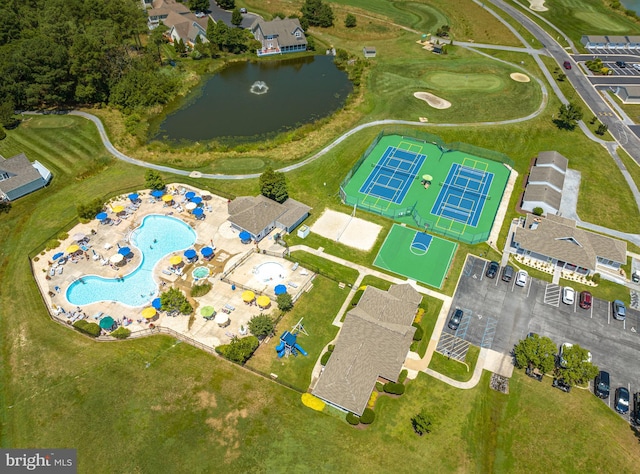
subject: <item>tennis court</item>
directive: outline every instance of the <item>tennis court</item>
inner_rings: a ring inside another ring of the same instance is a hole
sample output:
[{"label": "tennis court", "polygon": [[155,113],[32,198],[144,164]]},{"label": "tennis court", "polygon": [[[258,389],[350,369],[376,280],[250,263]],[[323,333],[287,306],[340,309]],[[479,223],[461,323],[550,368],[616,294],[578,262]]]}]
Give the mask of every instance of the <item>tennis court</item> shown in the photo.
[{"label": "tennis court", "polygon": [[359,209],[389,217],[399,222],[468,243],[478,243],[488,239],[510,175],[510,169],[501,162],[479,157],[463,150],[469,148],[488,155],[500,153],[456,143],[452,149],[445,145],[423,141],[415,138],[392,134],[388,135],[381,134],[369,147],[342,183],[340,191],[343,202],[352,206],[356,204]]},{"label": "tennis court", "polygon": [[450,266],[457,247],[456,243],[420,231],[396,224],[394,224],[386,238],[374,262],[374,266],[417,281],[436,288],[441,288]]},{"label": "tennis court", "polygon": [[431,214],[444,217],[473,227],[477,227],[494,175],[484,170],[453,163],[432,209]]}]

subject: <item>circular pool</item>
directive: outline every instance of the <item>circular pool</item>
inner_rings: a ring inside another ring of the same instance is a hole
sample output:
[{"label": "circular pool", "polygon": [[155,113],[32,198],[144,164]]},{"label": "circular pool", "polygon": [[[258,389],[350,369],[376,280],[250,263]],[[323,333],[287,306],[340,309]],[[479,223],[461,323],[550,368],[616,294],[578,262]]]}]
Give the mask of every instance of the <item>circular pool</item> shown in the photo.
[{"label": "circular pool", "polygon": [[276,262],[267,262],[262,264],[255,267],[254,272],[259,280],[266,282],[271,281],[282,281],[285,276],[285,271],[284,267],[280,264]]},{"label": "circular pool", "polygon": [[192,273],[192,276],[196,279],[201,279],[205,278],[209,276],[210,272],[208,268],[203,266],[202,266],[195,268]]}]

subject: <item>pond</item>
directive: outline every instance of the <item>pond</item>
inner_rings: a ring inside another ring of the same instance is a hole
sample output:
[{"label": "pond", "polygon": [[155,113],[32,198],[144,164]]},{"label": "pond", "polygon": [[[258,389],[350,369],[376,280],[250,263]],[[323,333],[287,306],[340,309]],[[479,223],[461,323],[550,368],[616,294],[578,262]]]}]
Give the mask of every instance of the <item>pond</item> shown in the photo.
[{"label": "pond", "polygon": [[331,56],[313,56],[309,57],[255,63],[241,62],[231,64],[218,73],[204,80],[202,86],[185,98],[174,112],[169,113],[159,125],[152,124],[152,139],[179,142],[205,141],[215,139],[228,138],[238,141],[249,141],[262,139],[330,115],[342,107],[352,90],[352,86],[345,72],[337,68]]}]

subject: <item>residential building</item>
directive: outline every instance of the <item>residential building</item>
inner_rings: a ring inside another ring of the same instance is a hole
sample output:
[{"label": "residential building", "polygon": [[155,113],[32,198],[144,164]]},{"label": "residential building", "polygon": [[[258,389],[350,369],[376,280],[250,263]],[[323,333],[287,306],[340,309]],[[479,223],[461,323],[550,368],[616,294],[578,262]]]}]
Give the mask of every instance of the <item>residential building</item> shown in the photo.
[{"label": "residential building", "polygon": [[6,159],[0,155],[0,199],[12,201],[46,186],[52,180],[52,174],[46,167],[37,161],[30,162],[24,153]]},{"label": "residential building", "polygon": [[271,21],[266,21],[259,19],[254,22],[250,29],[256,40],[260,41],[262,47],[257,52],[258,56],[289,53],[302,51],[306,51],[307,47],[307,40],[303,30],[297,18],[291,18],[283,19],[277,18]]},{"label": "residential building", "polygon": [[560,209],[565,178],[568,167],[568,159],[556,151],[546,151],[539,153],[528,177],[521,205],[522,210],[532,212],[537,207],[542,208],[545,214],[557,214]]}]

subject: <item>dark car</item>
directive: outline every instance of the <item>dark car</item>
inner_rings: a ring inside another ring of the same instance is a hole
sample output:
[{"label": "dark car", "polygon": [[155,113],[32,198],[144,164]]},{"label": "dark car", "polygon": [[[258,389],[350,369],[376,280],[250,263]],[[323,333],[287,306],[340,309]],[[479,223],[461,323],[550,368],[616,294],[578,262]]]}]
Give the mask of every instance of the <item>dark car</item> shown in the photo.
[{"label": "dark car", "polygon": [[463,311],[460,309],[456,309],[454,313],[451,317],[448,324],[448,327],[453,330],[457,330],[460,324],[461,320],[463,316]]},{"label": "dark car", "polygon": [[510,282],[513,277],[515,273],[514,268],[510,265],[506,265],[503,270],[502,275],[502,280],[506,282]]},{"label": "dark car", "polygon": [[245,8],[240,8],[240,12],[241,14],[245,14],[247,13],[247,9]]},{"label": "dark car", "polygon": [[573,67],[572,66],[570,62],[571,61],[564,61],[563,65],[565,69],[569,70]]},{"label": "dark car", "polygon": [[626,414],[629,410],[629,392],[627,388],[623,387],[616,388],[614,406],[616,411],[621,414]]},{"label": "dark car", "polygon": [[622,61],[616,61],[616,63],[615,63],[618,67],[622,68],[626,68],[626,62]]},{"label": "dark car", "polygon": [[636,283],[640,283],[640,272],[636,271],[634,273],[633,271],[631,278],[632,282]]},{"label": "dark car", "polygon": [[580,308],[585,309],[590,309],[592,305],[592,294],[588,291],[582,291],[580,294],[579,300],[579,304]]},{"label": "dark car", "polygon": [[598,375],[596,376],[594,384],[594,389],[595,395],[602,399],[608,398],[610,393],[610,377],[608,373],[604,371],[600,371]]},{"label": "dark car", "polygon": [[631,414],[631,421],[637,425],[640,426],[640,392],[634,394],[633,401],[633,410]]},{"label": "dark car", "polygon": [[614,300],[612,304],[613,312],[613,317],[617,320],[624,321],[626,318],[626,308],[624,303],[620,300]]},{"label": "dark car", "polygon": [[552,385],[552,386],[561,390],[568,393],[571,391],[571,386],[564,381],[563,379],[555,378],[554,379]]},{"label": "dark car", "polygon": [[491,279],[495,278],[500,266],[498,262],[494,261],[491,261],[486,271],[486,276]]}]

